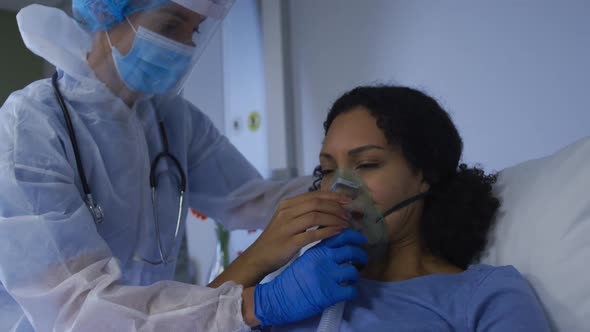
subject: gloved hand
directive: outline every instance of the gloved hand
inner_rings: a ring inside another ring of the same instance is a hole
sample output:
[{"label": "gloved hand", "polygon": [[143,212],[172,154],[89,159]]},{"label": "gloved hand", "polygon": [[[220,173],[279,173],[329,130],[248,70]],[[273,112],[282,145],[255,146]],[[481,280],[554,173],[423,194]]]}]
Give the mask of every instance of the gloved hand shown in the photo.
[{"label": "gloved hand", "polygon": [[366,243],[366,239],[361,233],[348,229],[337,235],[325,240],[307,251],[290,265],[270,283],[257,285],[254,292],[255,314],[264,326],[278,325],[298,321],[320,313],[328,307],[338,302],[351,300],[357,296],[358,290],[354,284],[359,280],[359,271],[348,262],[366,264],[369,256],[359,247]]}]

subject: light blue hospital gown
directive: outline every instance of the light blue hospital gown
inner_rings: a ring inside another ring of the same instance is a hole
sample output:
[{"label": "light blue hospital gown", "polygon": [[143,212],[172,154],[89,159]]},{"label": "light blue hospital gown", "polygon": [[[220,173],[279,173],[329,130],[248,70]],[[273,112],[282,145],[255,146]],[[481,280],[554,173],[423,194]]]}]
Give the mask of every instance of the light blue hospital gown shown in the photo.
[{"label": "light blue hospital gown", "polygon": [[[382,331],[433,332],[469,331],[478,332],[539,332],[550,331],[545,315],[532,289],[518,271],[511,266],[495,267],[481,264],[470,266],[465,272],[457,274],[439,274],[420,277],[400,282],[384,282],[361,280],[359,297],[346,305],[340,328],[340,332],[378,332]],[[315,332],[321,316],[317,316],[295,324],[271,328],[271,332]]]}]

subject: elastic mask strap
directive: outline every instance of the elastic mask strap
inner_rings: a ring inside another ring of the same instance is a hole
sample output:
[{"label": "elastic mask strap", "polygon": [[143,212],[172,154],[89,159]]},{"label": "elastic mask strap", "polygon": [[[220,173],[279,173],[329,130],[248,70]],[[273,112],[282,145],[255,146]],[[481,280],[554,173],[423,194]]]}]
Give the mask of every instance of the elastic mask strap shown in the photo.
[{"label": "elastic mask strap", "polygon": [[419,194],[402,201],[394,206],[388,210],[382,215],[381,219],[383,219],[392,213],[405,207],[419,200],[424,199],[427,195],[431,194],[429,192],[425,192],[420,194]]},{"label": "elastic mask strap", "polygon": [[[110,36],[108,30],[105,31],[106,34],[108,43],[112,50],[113,46],[112,41],[111,42]],[[134,32],[136,35],[137,33],[137,31],[133,25],[127,17],[126,16],[126,21],[130,26]]]},{"label": "elastic mask strap", "polygon": [[114,48],[110,38],[109,33],[110,32],[106,31],[105,32],[107,39],[109,45],[112,50]]},{"label": "elastic mask strap", "polygon": [[136,29],[133,25],[128,18],[127,16],[126,19],[127,22],[131,27],[135,33],[136,34],[137,34],[137,30]]}]

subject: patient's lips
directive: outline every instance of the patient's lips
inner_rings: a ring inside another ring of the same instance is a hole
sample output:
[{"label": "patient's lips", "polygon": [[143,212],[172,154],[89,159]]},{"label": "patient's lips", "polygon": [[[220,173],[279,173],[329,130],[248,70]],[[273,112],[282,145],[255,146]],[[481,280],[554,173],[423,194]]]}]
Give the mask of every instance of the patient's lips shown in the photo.
[{"label": "patient's lips", "polygon": [[357,224],[361,224],[363,220],[364,216],[364,212],[362,211],[356,211],[352,210],[354,211],[350,211],[350,213],[352,220],[350,221],[357,223]]}]

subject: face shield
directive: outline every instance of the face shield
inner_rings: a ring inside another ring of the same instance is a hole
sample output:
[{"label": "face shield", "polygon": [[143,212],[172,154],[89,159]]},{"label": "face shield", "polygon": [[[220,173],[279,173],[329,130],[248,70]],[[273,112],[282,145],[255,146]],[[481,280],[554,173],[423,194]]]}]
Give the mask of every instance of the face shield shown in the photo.
[{"label": "face shield", "polygon": [[104,31],[112,51],[112,58],[120,78],[131,91],[150,95],[175,94],[179,92],[211,39],[235,0],[73,0],[73,14],[90,32]]}]

